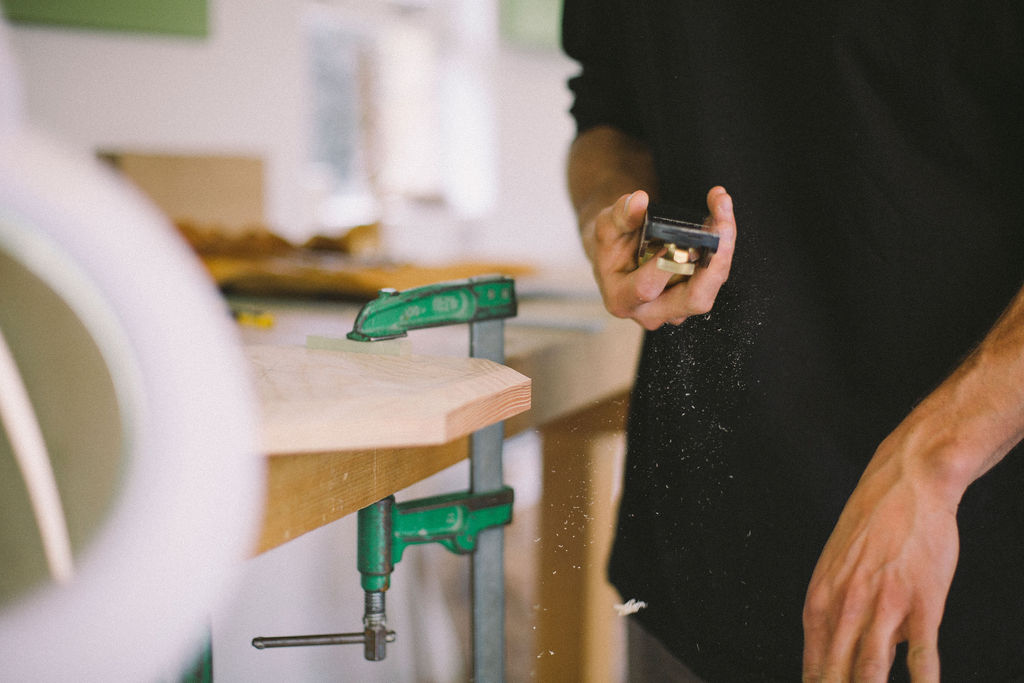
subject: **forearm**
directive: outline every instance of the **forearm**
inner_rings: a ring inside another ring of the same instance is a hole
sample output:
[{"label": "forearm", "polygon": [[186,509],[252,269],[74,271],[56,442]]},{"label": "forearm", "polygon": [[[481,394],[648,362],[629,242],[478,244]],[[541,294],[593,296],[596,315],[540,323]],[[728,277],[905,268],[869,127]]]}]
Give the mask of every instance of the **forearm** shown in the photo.
[{"label": "forearm", "polygon": [[593,261],[595,247],[593,231],[595,217],[603,209],[613,204],[622,195],[638,190],[644,190],[654,197],[657,187],[657,183],[651,153],[643,143],[629,135],[609,126],[599,126],[586,131],[579,135],[571,146],[568,161],[568,188],[577,216],[584,248],[588,257]]},{"label": "forearm", "polygon": [[983,341],[951,375],[916,407],[889,439],[905,452],[920,454],[917,463],[926,479],[935,483],[943,493],[957,501],[969,485],[1001,460],[1024,436],[1024,291],[1022,289]]}]

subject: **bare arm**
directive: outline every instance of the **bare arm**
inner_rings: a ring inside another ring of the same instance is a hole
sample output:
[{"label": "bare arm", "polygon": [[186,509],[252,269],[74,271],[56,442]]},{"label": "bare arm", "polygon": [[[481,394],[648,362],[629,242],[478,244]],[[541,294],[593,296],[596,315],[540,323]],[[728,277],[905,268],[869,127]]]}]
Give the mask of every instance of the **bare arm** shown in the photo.
[{"label": "bare arm", "polygon": [[640,141],[611,127],[601,126],[586,131],[574,140],[569,152],[568,171],[569,193],[578,218],[585,253],[593,262],[595,249],[594,222],[598,213],[613,204],[622,196],[641,189],[653,197],[657,197],[657,180],[650,151]]},{"label": "bare arm", "polygon": [[653,330],[666,323],[679,324],[692,315],[708,312],[729,272],[736,234],[731,197],[719,186],[708,192],[709,229],[719,234],[719,248],[707,268],[701,269],[687,281],[666,289],[671,274],[658,269],[654,259],[636,269],[639,232],[650,197],[657,192],[657,182],[650,151],[634,138],[611,127],[601,126],[582,133],[570,148],[568,167],[569,192],[577,214],[584,249],[593,266],[595,277],[607,309],[614,315],[635,320],[647,329]]},{"label": "bare arm", "polygon": [[887,681],[897,642],[909,641],[908,664],[914,681],[939,681],[938,630],[959,552],[956,510],[965,488],[1000,461],[1024,435],[1024,289],[975,351],[949,378],[915,408],[877,450],[846,505],[815,569],[804,608],[804,680],[809,681]]}]

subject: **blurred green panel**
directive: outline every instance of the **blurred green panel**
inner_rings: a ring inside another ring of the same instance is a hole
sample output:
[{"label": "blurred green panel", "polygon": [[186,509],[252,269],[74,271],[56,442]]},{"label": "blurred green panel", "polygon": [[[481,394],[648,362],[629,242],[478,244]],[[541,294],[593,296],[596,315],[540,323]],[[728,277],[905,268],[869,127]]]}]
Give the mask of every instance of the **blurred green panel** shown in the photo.
[{"label": "blurred green panel", "polygon": [[66,26],[119,31],[161,33],[204,37],[208,35],[207,0],[0,0],[5,16],[9,21],[38,24],[53,24]]},{"label": "blurred green panel", "polygon": [[531,47],[556,49],[559,45],[562,8],[562,0],[501,0],[500,5],[501,30],[504,38],[512,43]]}]

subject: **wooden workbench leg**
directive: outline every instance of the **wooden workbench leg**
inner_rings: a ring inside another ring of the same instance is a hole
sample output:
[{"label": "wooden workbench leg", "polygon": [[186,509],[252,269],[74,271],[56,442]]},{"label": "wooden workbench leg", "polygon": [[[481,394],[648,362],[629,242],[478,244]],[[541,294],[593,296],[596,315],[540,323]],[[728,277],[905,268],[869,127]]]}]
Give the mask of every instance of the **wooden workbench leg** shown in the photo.
[{"label": "wooden workbench leg", "polygon": [[606,580],[606,563],[614,532],[622,457],[626,397],[620,396],[542,428],[543,488],[540,512],[540,547],[536,641],[538,681],[618,681],[624,666],[624,624],[613,608],[620,598]]}]

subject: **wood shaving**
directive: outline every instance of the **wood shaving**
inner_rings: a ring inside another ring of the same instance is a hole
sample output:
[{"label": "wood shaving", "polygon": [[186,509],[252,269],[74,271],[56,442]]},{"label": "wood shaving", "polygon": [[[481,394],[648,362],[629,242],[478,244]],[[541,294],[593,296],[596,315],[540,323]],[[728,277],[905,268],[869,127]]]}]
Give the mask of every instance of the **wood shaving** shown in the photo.
[{"label": "wood shaving", "polygon": [[643,601],[639,601],[631,598],[626,603],[613,605],[619,617],[634,614],[647,607],[647,603]]}]

